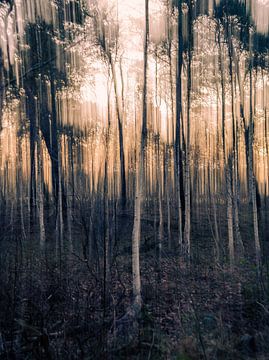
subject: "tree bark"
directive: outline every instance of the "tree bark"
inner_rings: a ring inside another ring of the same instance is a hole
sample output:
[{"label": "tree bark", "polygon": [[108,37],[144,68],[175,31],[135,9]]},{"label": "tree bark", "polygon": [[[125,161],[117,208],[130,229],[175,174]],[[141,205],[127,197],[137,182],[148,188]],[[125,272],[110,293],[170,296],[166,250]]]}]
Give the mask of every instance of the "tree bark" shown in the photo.
[{"label": "tree bark", "polygon": [[253,219],[254,233],[254,241],[255,247],[256,263],[259,268],[261,257],[261,249],[259,236],[258,215],[257,209],[256,188],[256,180],[254,174],[253,148],[254,138],[254,129],[253,108],[252,104],[253,88],[253,84],[252,67],[253,65],[252,52],[250,49],[250,72],[249,76],[250,86],[250,100],[249,107],[250,105],[249,114],[249,171],[249,181],[251,198],[252,210]]},{"label": "tree bark", "polygon": [[175,159],[174,163],[175,165],[175,172],[176,192],[178,211],[178,218],[179,240],[179,246],[182,251],[183,243],[183,233],[185,198],[184,200],[183,181],[183,165],[181,143],[181,135],[182,113],[182,79],[181,77],[183,61],[183,45],[182,22],[182,0],[178,0],[178,17],[177,21],[178,43],[177,59],[176,80],[176,130],[174,147]]},{"label": "tree bark", "polygon": [[234,244],[233,221],[232,193],[232,177],[231,172],[232,158],[231,154],[226,155],[226,107],[225,85],[224,70],[224,66],[222,57],[221,40],[221,31],[219,23],[218,25],[218,34],[219,56],[219,67],[221,75],[221,86],[222,108],[222,139],[223,165],[225,173],[225,183],[227,199],[227,214],[228,236],[228,243],[230,266],[233,267],[234,265]]}]

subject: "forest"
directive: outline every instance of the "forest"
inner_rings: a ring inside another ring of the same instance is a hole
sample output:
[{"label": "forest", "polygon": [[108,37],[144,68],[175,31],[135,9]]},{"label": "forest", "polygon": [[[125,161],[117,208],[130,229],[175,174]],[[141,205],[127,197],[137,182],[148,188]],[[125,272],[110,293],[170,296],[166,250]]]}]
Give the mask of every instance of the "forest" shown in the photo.
[{"label": "forest", "polygon": [[269,360],[269,48],[269,0],[0,0],[0,360],[94,359],[255,360]]}]

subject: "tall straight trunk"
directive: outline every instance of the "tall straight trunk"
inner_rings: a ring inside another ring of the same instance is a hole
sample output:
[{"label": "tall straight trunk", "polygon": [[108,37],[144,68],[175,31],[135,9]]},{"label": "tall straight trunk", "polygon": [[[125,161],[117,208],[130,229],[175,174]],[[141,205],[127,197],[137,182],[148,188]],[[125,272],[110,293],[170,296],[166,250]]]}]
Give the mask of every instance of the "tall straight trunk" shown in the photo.
[{"label": "tall straight trunk", "polygon": [[[209,142],[208,150],[208,154],[207,159],[208,157],[207,168],[208,190],[208,201],[210,206],[210,210],[211,208],[213,212],[213,225],[211,222],[209,209],[208,212],[208,216],[210,224],[212,234],[215,244],[215,252],[216,262],[219,263],[220,261],[220,242],[219,229],[217,216],[216,197],[216,188],[213,183],[215,179],[216,173],[215,175],[215,171],[212,171],[212,167],[210,161],[211,157],[210,150],[210,144]],[[208,132],[206,132],[206,140],[208,136]]]},{"label": "tall straight trunk", "polygon": [[[246,177],[249,178],[249,139],[248,141],[249,135],[249,127],[247,124],[245,115],[244,104],[244,95],[242,87],[243,87],[241,78],[239,62],[237,57],[236,55],[236,51],[233,46],[232,41],[230,44],[232,54],[237,76],[239,90],[240,110],[240,116],[242,123],[243,121],[244,130],[245,150],[246,170]],[[248,192],[250,195],[249,181],[247,185],[248,187]],[[249,194],[249,198],[250,200],[250,196]]]},{"label": "tall straight trunk", "polygon": [[225,108],[226,104],[225,87],[224,70],[224,66],[222,57],[221,40],[221,34],[220,25],[218,25],[218,34],[219,56],[219,67],[221,75],[221,86],[222,108],[222,140],[223,164],[225,171],[225,184],[227,199],[227,214],[228,236],[228,241],[229,257],[231,268],[234,264],[234,245],[233,222],[233,217],[232,194],[232,176],[231,172],[232,160],[232,156],[230,155],[226,156],[226,110]]},{"label": "tall straight trunk", "polygon": [[68,174],[66,184],[66,191],[67,199],[66,197],[67,213],[67,227],[68,237],[69,249],[72,253],[73,249],[72,232],[72,224],[73,208],[72,204],[73,204],[73,191],[74,186],[73,179],[73,172],[72,168],[73,164],[72,163],[73,159],[72,154],[73,150],[72,143],[72,136],[66,139],[67,145],[67,156],[68,170]]},{"label": "tall straight trunk", "polygon": [[217,215],[216,198],[215,194],[213,194],[212,197],[213,214],[214,222],[214,230],[215,236],[216,250],[216,254],[217,262],[220,262],[220,241],[219,228]]},{"label": "tall straight trunk", "polygon": [[[107,156],[108,151],[107,147],[108,143],[108,140],[106,140],[106,152],[105,167],[104,184],[103,207],[104,215],[103,213],[104,218],[104,222],[103,245],[103,315],[105,319],[106,313],[106,306],[107,302],[108,288],[110,276],[110,263],[109,254],[110,250],[109,247],[110,242],[109,229],[109,215],[108,192],[108,173],[107,175],[108,167],[108,154]],[[106,135],[108,139],[109,134],[109,130],[106,131],[108,132]]]},{"label": "tall straight trunk", "polygon": [[134,221],[132,237],[132,265],[134,305],[137,313],[140,313],[142,304],[141,291],[140,262],[140,249],[141,227],[141,210],[142,196],[144,172],[144,164],[145,150],[147,131],[147,77],[149,30],[149,0],[145,0],[145,23],[144,46],[144,72],[142,113],[142,127],[140,145],[139,140],[140,136],[138,136],[136,143],[136,180],[135,193],[134,216]]},{"label": "tall straight trunk", "polygon": [[63,214],[62,193],[62,174],[61,153],[61,148],[59,138],[58,140],[58,201],[57,218],[56,223],[57,243],[56,245],[59,257],[60,262],[61,264],[61,259],[63,247],[63,231],[64,225],[63,218]]},{"label": "tall straight trunk", "polygon": [[162,202],[163,194],[162,187],[163,189],[163,178],[161,166],[160,141],[159,136],[158,138],[157,150],[158,172],[158,193],[159,213],[159,221],[158,242],[158,257],[159,271],[161,268],[162,249],[163,233],[163,206]]},{"label": "tall straight trunk", "polygon": [[5,95],[5,83],[4,68],[2,52],[2,49],[0,49],[0,132],[2,129],[2,125],[3,107]]},{"label": "tall straight trunk", "polygon": [[[162,202],[163,198],[163,177],[161,156],[161,120],[159,115],[158,92],[158,68],[157,47],[155,50],[155,101],[156,105],[155,114],[156,125],[157,135],[155,142],[156,146],[155,153],[157,153],[156,179],[156,182],[158,194],[159,221],[158,236],[158,271],[160,276],[161,266],[162,251],[163,231],[163,206]],[[165,152],[162,157],[165,158]]]},{"label": "tall straight trunk", "polygon": [[142,106],[142,129],[141,146],[143,154],[142,154],[144,158],[144,148],[146,144],[147,134],[147,75],[148,59],[148,55],[149,33],[149,0],[145,0],[145,24],[144,45],[144,50],[143,55],[144,59],[143,68],[143,74],[144,78],[143,85],[143,92],[142,97],[143,101]]},{"label": "tall straight trunk", "polygon": [[104,253],[103,266],[104,276],[103,283],[104,281],[103,288],[103,293],[104,309],[103,314],[105,319],[106,309],[107,297],[109,293],[110,275],[110,269],[111,257],[110,259],[111,251],[110,246],[111,246],[109,226],[110,219],[109,212],[109,202],[108,179],[108,173],[109,151],[110,127],[111,127],[110,112],[110,94],[108,90],[107,99],[107,109],[108,115],[107,113],[108,122],[106,132],[106,138],[105,159],[105,163],[104,186],[104,202],[103,206],[104,210],[104,224],[103,255]]},{"label": "tall straight trunk", "polygon": [[226,181],[227,203],[227,211],[228,233],[228,241],[229,255],[230,263],[231,267],[233,267],[235,258],[234,247],[234,241],[233,220],[233,202],[232,181],[232,170],[233,158],[231,154],[228,158],[228,162],[226,165]]},{"label": "tall straight trunk", "polygon": [[257,207],[256,188],[256,180],[254,174],[253,148],[254,138],[254,129],[253,108],[252,104],[253,88],[252,63],[253,59],[252,58],[252,51],[250,51],[250,57],[251,61],[249,79],[250,77],[250,100],[249,107],[250,105],[249,112],[249,182],[251,198],[252,208],[253,221],[254,231],[254,239],[255,247],[256,263],[258,267],[260,263],[261,253],[261,249],[259,236],[258,217]]},{"label": "tall straight trunk", "polygon": [[182,112],[182,79],[181,77],[183,61],[183,50],[182,17],[182,1],[178,0],[178,17],[177,22],[178,44],[177,58],[176,81],[176,129],[174,150],[175,156],[175,162],[174,160],[175,168],[176,196],[177,200],[178,210],[178,218],[179,240],[179,246],[181,250],[183,243],[184,203],[183,178],[183,163],[182,159],[181,138]]},{"label": "tall straight trunk", "polygon": [[[267,115],[267,110],[266,105],[264,110],[265,116],[264,128],[265,136],[265,144],[267,159],[267,175],[269,179],[269,143],[268,139],[269,133],[269,128],[268,123],[269,117]],[[265,200],[269,195],[269,193],[268,188],[269,184],[267,182],[267,190]]]},{"label": "tall straight trunk", "polygon": [[170,158],[169,145],[166,144],[165,148],[164,149],[164,175],[165,193],[166,197],[167,215],[167,229],[168,245],[168,249],[170,250],[172,249],[171,226],[171,215],[170,202],[171,204],[170,195],[171,188],[170,185],[169,170]]},{"label": "tall straight trunk", "polygon": [[134,215],[134,220],[132,236],[132,264],[133,286],[133,301],[138,313],[140,312],[142,304],[141,291],[140,265],[140,248],[141,226],[141,213],[142,191],[142,186],[143,176],[142,167],[143,159],[142,150],[137,139],[136,152],[136,173],[135,192]]},{"label": "tall straight trunk", "polygon": [[231,24],[228,24],[229,28],[228,39],[229,61],[229,70],[231,86],[231,94],[232,126],[232,130],[233,134],[232,139],[232,170],[231,168],[232,174],[232,201],[234,222],[235,228],[235,232],[237,244],[240,248],[241,252],[243,252],[244,248],[241,236],[240,228],[239,223],[238,195],[238,130],[237,121],[235,117],[234,100],[234,86],[233,63],[233,49],[231,29]]},{"label": "tall straight trunk", "polygon": [[189,0],[188,4],[189,8],[188,19],[188,53],[187,76],[187,115],[186,138],[186,156],[185,179],[185,216],[184,237],[184,241],[186,249],[186,253],[188,258],[190,257],[190,234],[191,226],[190,215],[191,217],[190,188],[190,130],[191,96],[191,75],[192,53],[192,0]]},{"label": "tall straight trunk", "polygon": [[39,103],[37,101],[36,103],[36,114],[38,114],[37,119],[37,124],[36,126],[37,130],[36,143],[37,141],[36,150],[36,156],[37,178],[37,206],[38,212],[39,226],[40,246],[44,248],[45,242],[45,236],[44,213],[44,209],[43,178],[43,166],[42,145],[40,125]]},{"label": "tall straight trunk", "polygon": [[108,56],[111,69],[114,87],[115,96],[116,108],[118,123],[119,138],[120,156],[120,163],[121,185],[121,204],[123,209],[125,208],[126,204],[126,182],[125,161],[124,145],[123,140],[123,102],[121,107],[120,102],[120,97],[118,91],[117,77],[116,73],[115,66],[111,53],[109,52]]},{"label": "tall straight trunk", "polygon": [[51,104],[52,110],[50,126],[51,127],[50,132],[51,135],[50,140],[50,145],[49,152],[51,160],[51,166],[53,190],[53,192],[55,203],[56,208],[58,203],[59,187],[59,176],[58,153],[58,134],[57,121],[56,98],[56,91],[53,73],[51,72],[50,90],[51,100]]},{"label": "tall straight trunk", "polygon": [[[169,147],[172,141],[174,143],[174,120],[175,122],[174,115],[174,98],[173,75],[172,47],[172,39],[173,35],[172,32],[171,15],[172,17],[171,5],[168,0],[166,6],[167,14],[166,12],[167,39],[169,68],[169,77],[171,108],[171,124],[167,126],[167,143],[164,150],[164,182],[166,199],[167,213],[167,225],[168,247],[170,251],[172,247],[171,238],[171,227],[170,194],[171,189],[170,187],[169,170],[168,172],[170,161],[170,154]],[[168,112],[168,103],[167,105],[167,114]],[[169,135],[171,130],[171,136]]]},{"label": "tall straight trunk", "polygon": [[171,139],[170,138],[169,130],[170,130],[168,125],[167,127],[167,144],[171,143],[171,140],[174,141],[174,97],[173,76],[173,71],[172,50],[172,36],[173,38],[172,29],[172,24],[170,24],[172,15],[171,12],[171,6],[170,1],[167,1],[167,16],[166,14],[167,20],[167,47],[168,45],[167,53],[168,51],[169,71],[170,95],[171,105],[171,130],[172,128],[171,135]]},{"label": "tall straight trunk", "polygon": [[25,224],[24,213],[24,204],[23,199],[24,201],[23,186],[23,181],[22,162],[22,138],[18,136],[17,143],[18,162],[17,177],[17,181],[19,184],[19,202],[20,216],[20,220],[22,239],[25,240],[26,238]]},{"label": "tall straight trunk", "polygon": [[[30,198],[30,224],[32,225],[34,222],[36,213],[35,209],[36,199],[36,168],[35,163],[36,141],[36,109],[34,93],[33,92],[29,85],[25,87],[26,92],[27,106],[27,114],[30,124],[30,182],[29,186],[30,186],[29,192]],[[32,81],[35,82],[34,78]]]}]

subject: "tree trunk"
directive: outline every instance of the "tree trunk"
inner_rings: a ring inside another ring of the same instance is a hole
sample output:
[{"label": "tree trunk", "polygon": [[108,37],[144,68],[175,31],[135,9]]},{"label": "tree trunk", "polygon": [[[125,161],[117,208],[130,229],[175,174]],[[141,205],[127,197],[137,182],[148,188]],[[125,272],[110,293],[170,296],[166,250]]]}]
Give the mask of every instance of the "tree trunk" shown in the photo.
[{"label": "tree trunk", "polygon": [[225,108],[226,104],[225,87],[224,70],[224,66],[222,58],[221,39],[221,34],[220,25],[218,25],[218,34],[219,56],[219,67],[221,75],[221,86],[222,108],[222,140],[223,164],[225,171],[225,183],[227,199],[227,213],[228,235],[228,243],[230,266],[233,267],[234,263],[234,247],[233,224],[233,218],[232,195],[232,177],[231,173],[232,157],[231,155],[226,156],[226,110]]},{"label": "tree trunk", "polygon": [[254,124],[253,113],[252,98],[253,94],[252,87],[253,80],[252,71],[252,51],[250,54],[251,61],[250,70],[250,94],[249,125],[249,180],[251,197],[252,209],[253,218],[254,234],[255,251],[256,257],[256,263],[258,267],[260,265],[261,253],[261,249],[259,236],[258,219],[257,205],[256,192],[256,180],[254,176],[254,171],[253,154],[254,132]]},{"label": "tree trunk", "polygon": [[176,196],[177,200],[178,210],[178,218],[179,240],[179,246],[182,251],[183,243],[183,234],[184,212],[184,204],[183,177],[183,163],[182,159],[181,138],[182,111],[182,81],[181,77],[183,60],[183,45],[182,22],[182,1],[178,0],[178,18],[177,22],[178,38],[177,64],[176,77],[176,134],[174,150],[175,154],[175,162],[174,160],[175,168]]},{"label": "tree trunk", "polygon": [[126,182],[125,161],[124,147],[123,138],[123,110],[121,105],[120,107],[120,97],[118,93],[118,89],[117,80],[114,61],[113,61],[111,53],[109,51],[109,61],[111,68],[114,87],[116,105],[116,109],[118,121],[119,140],[120,154],[120,162],[121,184],[121,204],[123,209],[125,208],[126,204]]},{"label": "tree trunk", "polygon": [[63,220],[63,214],[62,193],[62,177],[61,156],[61,150],[60,139],[58,139],[58,175],[59,173],[58,179],[59,183],[58,184],[58,205],[57,214],[56,229],[57,243],[56,245],[60,262],[61,264],[61,259],[63,247],[63,229],[64,225]]},{"label": "tree trunk", "polygon": [[36,156],[37,178],[37,204],[39,224],[39,228],[40,244],[41,248],[43,248],[45,244],[45,237],[44,212],[44,205],[43,182],[43,166],[42,145],[40,125],[39,103],[36,100],[37,127],[36,125],[37,130],[36,143],[37,141],[36,150]]},{"label": "tree trunk", "polygon": [[231,94],[232,126],[232,130],[233,134],[232,139],[232,157],[231,162],[232,162],[231,166],[232,178],[232,190],[231,188],[232,196],[233,216],[233,220],[235,227],[235,232],[236,236],[237,244],[240,248],[240,252],[244,252],[244,248],[241,236],[239,222],[238,197],[238,132],[237,121],[235,117],[234,100],[234,87],[233,64],[232,62],[233,58],[233,49],[231,27],[232,26],[229,22],[228,44],[229,56],[229,70],[231,86]]},{"label": "tree trunk", "polygon": [[[35,163],[36,141],[36,108],[34,95],[31,89],[27,86],[25,87],[26,93],[26,99],[28,99],[27,108],[27,114],[30,124],[30,187],[29,191],[30,199],[30,222],[31,226],[34,222],[35,218],[36,211],[35,213],[36,195],[36,168]],[[32,81],[35,82],[34,78]]]},{"label": "tree trunk", "polygon": [[190,188],[190,127],[191,105],[191,74],[192,52],[192,0],[189,0],[188,5],[189,9],[188,18],[188,53],[187,76],[187,117],[186,140],[186,157],[185,180],[185,217],[184,236],[184,240],[186,251],[187,258],[189,259],[191,254],[190,251],[190,237],[191,223],[190,219],[191,215]]},{"label": "tree trunk", "polygon": [[136,179],[135,194],[134,217],[134,221],[132,237],[132,263],[133,285],[133,290],[134,304],[137,315],[140,313],[142,304],[141,291],[140,264],[140,249],[141,227],[141,211],[142,195],[144,172],[144,164],[145,150],[147,131],[147,68],[149,33],[149,0],[145,0],[145,23],[144,46],[144,72],[142,113],[142,126],[141,139],[139,143],[140,135],[137,140],[136,153]]}]

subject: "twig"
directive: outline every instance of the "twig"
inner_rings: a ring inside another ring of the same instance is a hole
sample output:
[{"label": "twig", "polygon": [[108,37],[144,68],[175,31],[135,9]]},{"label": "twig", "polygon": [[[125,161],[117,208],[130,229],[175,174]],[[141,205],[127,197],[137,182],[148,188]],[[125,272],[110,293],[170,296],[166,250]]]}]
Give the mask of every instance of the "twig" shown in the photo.
[{"label": "twig", "polygon": [[269,314],[269,310],[261,303],[257,301],[256,302],[257,304],[261,306],[266,313],[267,314]]},{"label": "twig", "polygon": [[152,342],[150,346],[150,348],[148,356],[148,360],[150,360],[151,356],[152,349],[154,345],[155,335],[154,331],[153,330]]}]

